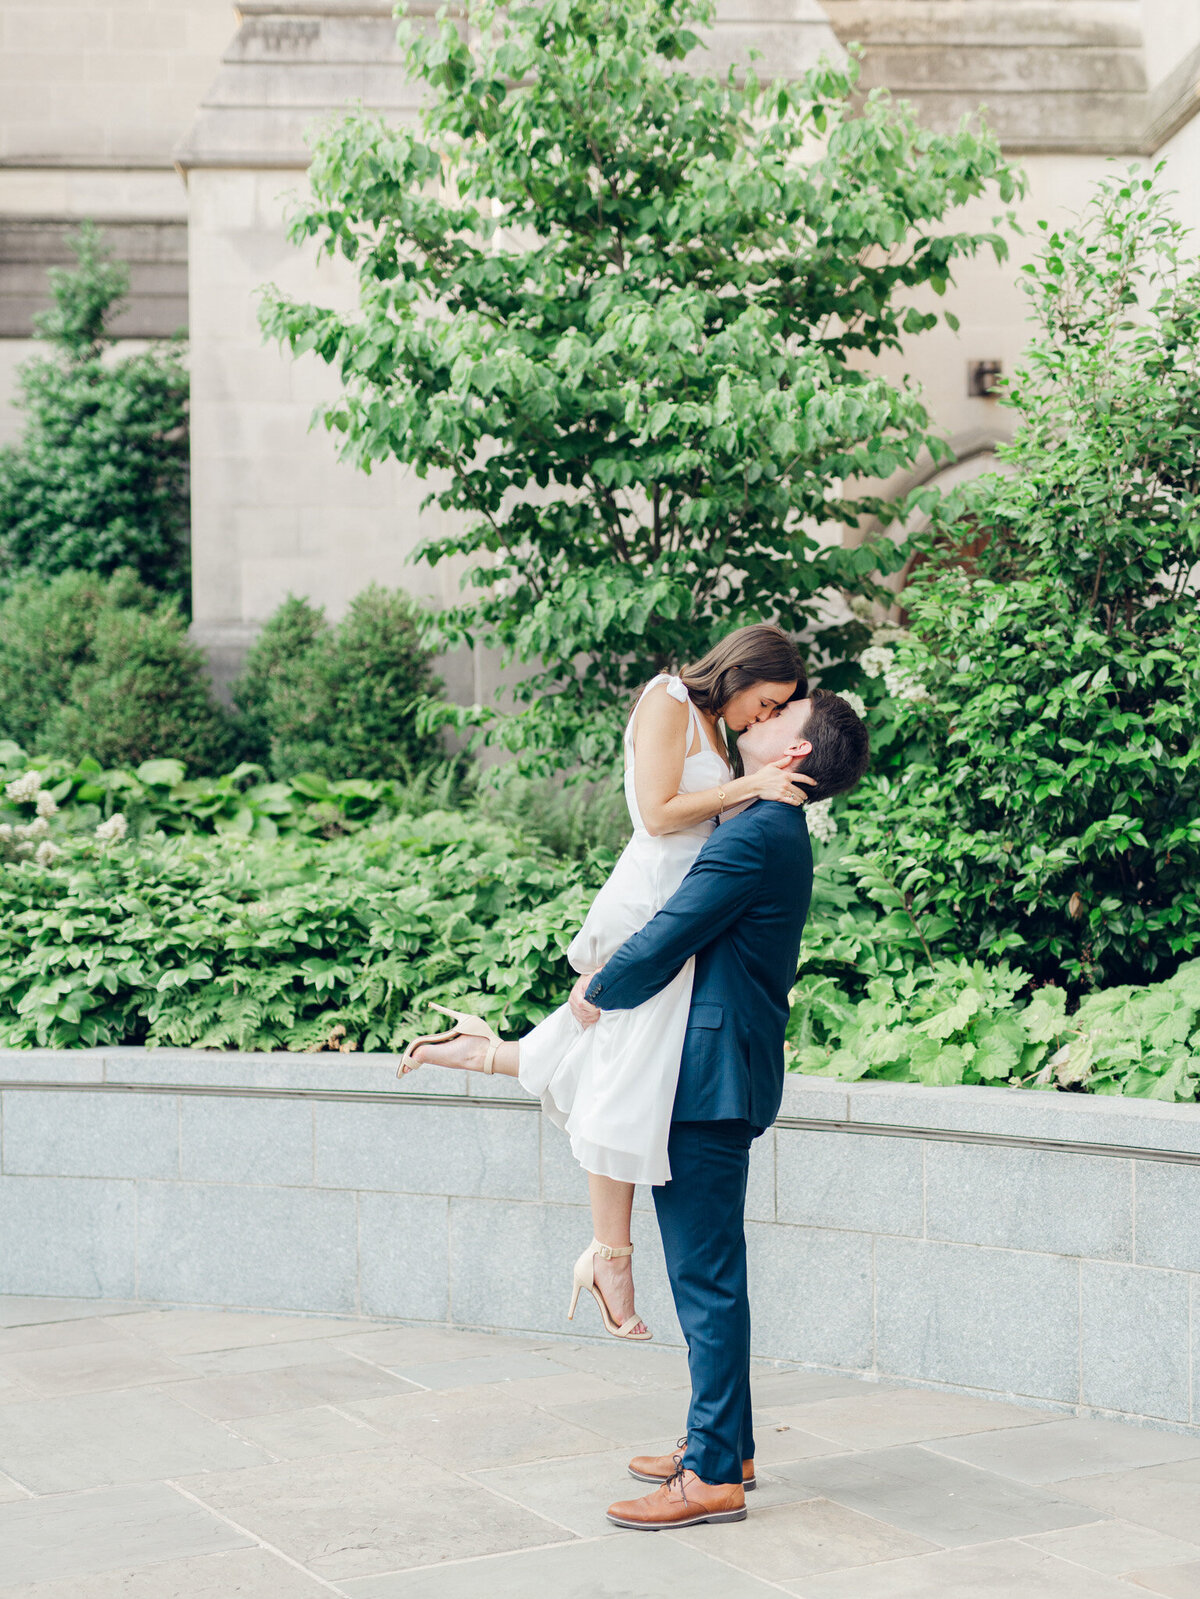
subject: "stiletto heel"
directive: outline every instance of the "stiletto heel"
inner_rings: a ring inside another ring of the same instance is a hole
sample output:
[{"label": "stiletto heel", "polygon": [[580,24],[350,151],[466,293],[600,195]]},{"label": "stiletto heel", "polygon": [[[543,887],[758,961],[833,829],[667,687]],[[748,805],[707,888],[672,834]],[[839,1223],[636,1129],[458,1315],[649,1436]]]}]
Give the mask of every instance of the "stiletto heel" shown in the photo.
[{"label": "stiletto heel", "polygon": [[612,1316],[605,1300],[594,1279],[594,1259],[597,1254],[606,1259],[631,1256],[634,1246],[607,1246],[594,1239],[576,1262],[573,1275],[573,1295],[568,1318],[573,1320],[580,1293],[585,1290],[589,1292],[597,1304],[606,1331],[613,1336],[636,1341],[645,1341],[653,1338],[650,1331],[636,1332],[632,1330],[642,1319],[636,1310],[619,1326]]},{"label": "stiletto heel", "polygon": [[460,1036],[480,1037],[489,1043],[482,1068],[483,1073],[493,1074],[496,1053],[502,1041],[486,1021],[477,1015],[455,1011],[437,1003],[430,1002],[428,1007],[453,1018],[456,1026],[439,1034],[419,1036],[409,1045],[402,1056],[396,1076],[401,1076],[419,1068],[421,1064],[412,1059],[416,1049],[423,1045],[449,1042]]}]

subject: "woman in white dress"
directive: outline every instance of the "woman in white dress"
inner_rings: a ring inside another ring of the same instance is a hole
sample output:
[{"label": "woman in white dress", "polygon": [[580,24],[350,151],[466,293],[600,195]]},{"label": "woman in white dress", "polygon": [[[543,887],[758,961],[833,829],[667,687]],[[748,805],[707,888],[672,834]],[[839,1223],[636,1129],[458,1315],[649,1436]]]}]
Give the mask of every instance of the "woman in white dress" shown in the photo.
[{"label": "woman in white dress", "polygon": [[[667,1140],[691,996],[694,961],[690,959],[667,987],[633,1010],[604,1012],[595,1026],[582,1028],[566,1002],[518,1042],[502,1043],[481,1018],[448,1010],[456,1025],[445,1033],[414,1041],[401,1060],[401,1074],[425,1063],[512,1075],[541,1100],[547,1116],[568,1133],[574,1156],[588,1173],[595,1236],[576,1264],[570,1317],[582,1290],[590,1291],[610,1334],[641,1340],[651,1336],[634,1309],[629,1233],[634,1185],[668,1182]],[[779,628],[759,624],[737,630],[679,675],[660,674],[643,688],[625,729],[625,793],[634,833],[568,950],[568,961],[585,983],[674,894],[721,815],[758,798],[802,804],[806,779],[780,761],[748,777],[737,774],[720,725],[735,733],[777,714],[784,702],[806,691],[805,673],[793,644]]]}]

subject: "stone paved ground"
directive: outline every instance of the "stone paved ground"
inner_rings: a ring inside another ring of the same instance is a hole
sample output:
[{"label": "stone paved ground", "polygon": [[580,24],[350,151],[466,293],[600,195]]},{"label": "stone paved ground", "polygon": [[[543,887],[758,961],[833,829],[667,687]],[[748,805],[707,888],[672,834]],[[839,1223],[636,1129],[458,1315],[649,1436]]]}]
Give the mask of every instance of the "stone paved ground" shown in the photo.
[{"label": "stone paved ground", "polygon": [[760,1485],[745,1523],[657,1535],[617,1532],[602,1517],[608,1502],[639,1491],[624,1469],[631,1451],[670,1447],[682,1427],[686,1400],[683,1356],[668,1349],[489,1335],[367,1322],[40,1299],[0,1299],[0,1599],[469,1599],[750,1599],[788,1593],[810,1599],[936,1599],[984,1591],[993,1599],[1125,1599],[1148,1592],[1184,1599],[1200,1596],[1200,1440],[1151,1430],[1061,1417],[1012,1405],[764,1366],[757,1375]]}]

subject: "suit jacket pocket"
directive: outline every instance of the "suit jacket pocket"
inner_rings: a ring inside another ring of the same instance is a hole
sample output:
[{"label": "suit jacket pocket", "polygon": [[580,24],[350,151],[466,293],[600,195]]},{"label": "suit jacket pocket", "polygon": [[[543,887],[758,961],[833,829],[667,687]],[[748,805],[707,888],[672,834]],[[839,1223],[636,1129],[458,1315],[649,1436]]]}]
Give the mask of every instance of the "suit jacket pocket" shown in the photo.
[{"label": "suit jacket pocket", "polygon": [[720,1029],[723,1025],[723,1006],[712,1004],[693,1005],[689,1013],[687,1025],[689,1029],[696,1028],[709,1030]]}]

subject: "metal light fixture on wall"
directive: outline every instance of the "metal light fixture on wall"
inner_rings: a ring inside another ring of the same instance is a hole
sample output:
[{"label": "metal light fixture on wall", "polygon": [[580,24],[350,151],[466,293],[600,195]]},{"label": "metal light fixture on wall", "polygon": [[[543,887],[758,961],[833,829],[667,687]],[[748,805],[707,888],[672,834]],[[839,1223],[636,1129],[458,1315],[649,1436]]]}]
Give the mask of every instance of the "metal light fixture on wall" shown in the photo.
[{"label": "metal light fixture on wall", "polygon": [[973,397],[992,397],[996,394],[999,380],[1002,374],[1002,363],[998,360],[981,360],[968,362],[968,396]]}]

